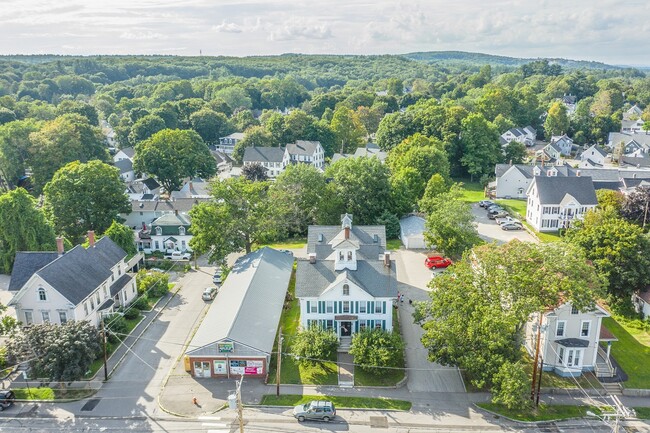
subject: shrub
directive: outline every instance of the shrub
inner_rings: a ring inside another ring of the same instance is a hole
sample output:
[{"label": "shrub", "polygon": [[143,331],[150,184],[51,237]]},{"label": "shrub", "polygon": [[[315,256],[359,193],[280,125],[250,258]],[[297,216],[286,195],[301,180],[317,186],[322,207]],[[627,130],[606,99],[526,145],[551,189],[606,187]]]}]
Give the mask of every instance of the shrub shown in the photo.
[{"label": "shrub", "polygon": [[531,382],[529,376],[524,370],[523,366],[520,362],[512,363],[506,360],[497,373],[493,378],[492,397],[492,403],[501,404],[509,409],[524,409],[529,406],[531,402],[530,397]]},{"label": "shrub", "polygon": [[312,365],[322,363],[315,360],[335,360],[339,342],[337,337],[333,330],[327,330],[323,329],[318,326],[312,326],[308,329],[302,330],[293,338],[292,351],[298,357],[298,363]]},{"label": "shrub", "polygon": [[388,211],[384,211],[377,220],[377,224],[381,225],[385,225],[387,239],[397,239],[400,237],[401,229],[399,219],[396,215],[391,213]]},{"label": "shrub", "polygon": [[109,340],[113,343],[117,343],[120,339],[124,338],[124,334],[128,334],[128,325],[125,319],[122,315],[116,313],[108,316],[104,316],[103,320],[105,328],[108,332],[107,335]]},{"label": "shrub", "polygon": [[138,292],[141,295],[147,293],[149,296],[156,297],[162,296],[169,291],[169,275],[166,273],[148,270],[142,270],[137,273],[136,279]]},{"label": "shrub", "polygon": [[128,320],[132,320],[138,318],[140,315],[140,310],[136,307],[135,306],[132,308],[130,308],[124,311],[124,318]]},{"label": "shrub", "polygon": [[398,333],[378,329],[366,330],[357,333],[353,336],[349,353],[354,356],[355,365],[367,372],[374,374],[380,374],[385,370],[381,367],[401,367],[404,356],[403,352],[404,348],[404,344],[401,337]]},{"label": "shrub", "polygon": [[140,311],[145,311],[149,310],[149,306],[146,295],[143,295],[138,298],[134,303],[132,303],[133,308],[131,310],[136,309]]}]

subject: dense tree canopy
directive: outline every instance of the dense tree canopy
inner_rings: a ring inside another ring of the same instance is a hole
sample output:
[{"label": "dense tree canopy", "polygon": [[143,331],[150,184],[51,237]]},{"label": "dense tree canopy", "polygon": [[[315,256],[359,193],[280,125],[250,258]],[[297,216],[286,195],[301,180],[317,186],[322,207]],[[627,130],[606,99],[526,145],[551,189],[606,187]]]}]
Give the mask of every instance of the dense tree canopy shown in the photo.
[{"label": "dense tree canopy", "polygon": [[135,239],[133,230],[129,227],[114,220],[109,227],[103,234],[103,235],[108,237],[119,246],[128,254],[135,254],[137,251],[135,244]]},{"label": "dense tree canopy", "polygon": [[68,164],[57,171],[52,179],[44,188],[45,204],[45,212],[53,223],[56,230],[66,234],[72,242],[80,242],[82,235],[91,229],[101,234],[108,229],[120,213],[129,213],[131,208],[128,198],[124,192],[124,186],[117,169],[99,161],[95,160],[87,163],[73,162]]},{"label": "dense tree canopy", "polygon": [[41,209],[37,207],[36,200],[32,197],[23,188],[19,188],[0,195],[0,272],[10,274],[12,269],[16,252],[23,251],[55,251],[55,236],[54,231]]},{"label": "dense tree canopy", "polygon": [[135,170],[152,175],[157,179],[167,192],[176,191],[182,184],[182,179],[188,177],[201,177],[208,178],[216,173],[216,163],[207,146],[196,132],[187,130],[174,130],[166,129],[155,133],[152,137],[136,145],[136,154],[133,162]]}]

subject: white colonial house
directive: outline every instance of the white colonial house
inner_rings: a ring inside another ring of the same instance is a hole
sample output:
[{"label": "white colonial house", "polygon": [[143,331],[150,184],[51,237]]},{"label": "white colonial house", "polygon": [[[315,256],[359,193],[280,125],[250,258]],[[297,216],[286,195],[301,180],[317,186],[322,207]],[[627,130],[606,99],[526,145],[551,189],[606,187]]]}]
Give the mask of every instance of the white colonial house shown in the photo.
[{"label": "white colonial house", "polygon": [[113,161],[116,162],[126,160],[128,160],[132,162],[135,154],[135,151],[133,147],[128,147],[116,151],[115,155],[113,157]]},{"label": "white colonial house", "polygon": [[234,148],[237,143],[238,142],[244,139],[245,135],[246,134],[237,132],[224,137],[219,137],[219,143],[216,147],[216,150],[220,151],[228,155],[230,155],[234,152]]},{"label": "white colonial house", "polygon": [[267,176],[273,179],[283,172],[285,167],[290,163],[290,158],[286,148],[280,147],[261,147],[254,146],[245,148],[243,159],[243,165],[245,166],[255,164],[259,164],[267,169]]},{"label": "white colonial house", "polygon": [[623,119],[621,122],[621,133],[632,134],[645,133],[644,129],[643,131],[644,121],[638,117],[637,119],[629,120]]},{"label": "white colonial house", "polygon": [[[534,356],[536,348],[538,335],[540,340],[540,346],[539,354],[543,362],[543,370],[552,371],[561,376],[579,376],[586,371],[592,371],[599,377],[613,377],[615,370],[610,359],[611,343],[617,339],[602,325],[602,319],[611,315],[597,304],[593,311],[580,311],[569,303],[564,303],[558,307],[541,313],[533,314],[527,324],[525,331],[525,347],[530,355]],[[603,349],[601,342],[605,345]]]},{"label": "white colonial house", "polygon": [[311,141],[297,140],[296,142],[287,144],[286,149],[289,156],[289,160],[291,164],[303,163],[312,165],[319,170],[324,170],[325,158],[324,151],[319,141]]},{"label": "white colonial house", "polygon": [[561,156],[569,156],[573,149],[574,143],[572,139],[565,134],[560,136],[552,136],[551,140],[549,144],[553,146],[554,148],[559,150]]},{"label": "white colonial house", "polygon": [[135,174],[132,161],[128,159],[123,159],[118,161],[114,162],[114,166],[119,170],[119,174],[121,181],[129,183],[135,181]]},{"label": "white colonial house", "polygon": [[568,228],[574,220],[582,219],[588,210],[595,208],[598,203],[592,178],[587,176],[563,177],[546,175],[534,177],[527,191],[528,202],[526,220],[538,232],[555,231],[562,228]]},{"label": "white colonial house", "polygon": [[18,252],[12,273],[9,290],[15,294],[8,305],[15,307],[17,319],[24,324],[39,323],[56,323],[61,324],[71,320],[86,320],[96,326],[100,323],[102,315],[110,314],[119,307],[129,305],[137,296],[135,279],[129,272],[137,267],[142,255],[138,254],[127,261],[127,254],[108,237],[104,237],[98,241],[94,242],[94,233],[89,232],[87,249],[80,245],[64,253],[63,238],[57,239],[58,252]]},{"label": "white colonial house", "polygon": [[534,145],[537,135],[537,131],[530,125],[523,128],[513,128],[501,134],[502,144],[510,143],[512,141],[516,141],[521,143],[529,147]]},{"label": "white colonial house", "polygon": [[342,351],[349,347],[352,334],[363,330],[377,328],[389,331],[393,330],[392,315],[393,303],[397,296],[397,288],[394,261],[390,259],[390,254],[386,249],[385,226],[352,226],[352,215],[344,214],[341,226],[310,226],[308,230],[308,250],[309,260],[298,260],[296,275],[296,295],[300,303],[300,323],[303,328],[317,326],[334,330],[340,339]]},{"label": "white colonial house", "polygon": [[165,252],[169,252],[176,251],[185,252],[190,250],[189,242],[192,238],[191,229],[191,220],[188,214],[172,213],[167,213],[155,220],[151,223],[150,228],[140,230],[136,238],[138,249]]},{"label": "white colonial house", "polygon": [[581,161],[579,165],[580,168],[600,168],[604,166],[605,160],[607,156],[607,152],[600,147],[594,144],[583,152],[580,156]]}]

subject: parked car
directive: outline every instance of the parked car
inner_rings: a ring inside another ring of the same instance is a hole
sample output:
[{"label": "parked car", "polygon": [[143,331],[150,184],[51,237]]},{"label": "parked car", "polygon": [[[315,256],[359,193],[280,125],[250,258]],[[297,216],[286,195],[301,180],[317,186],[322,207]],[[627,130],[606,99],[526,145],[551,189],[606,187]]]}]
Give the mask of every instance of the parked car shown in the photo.
[{"label": "parked car", "polygon": [[282,250],[277,250],[288,255],[293,256],[293,252],[289,250],[285,249],[280,249]]},{"label": "parked car", "polygon": [[491,219],[502,218],[508,216],[508,212],[504,211],[506,210],[502,210],[494,213],[488,213],[488,218]]},{"label": "parked car", "polygon": [[425,260],[425,266],[430,269],[435,268],[445,268],[451,265],[452,261],[448,258],[444,258],[440,256],[430,256],[432,257],[427,257]]},{"label": "parked car", "polygon": [[214,299],[217,293],[217,288],[215,287],[208,287],[203,291],[202,295],[202,299],[205,301],[209,301]]},{"label": "parked car", "polygon": [[490,200],[482,200],[478,202],[479,206],[483,208],[487,208],[489,206],[494,204],[494,202]]},{"label": "parked car", "polygon": [[170,254],[165,254],[165,259],[178,260],[190,260],[192,256],[191,253],[186,252],[184,253],[179,251],[175,251]]},{"label": "parked car", "polygon": [[504,212],[508,213],[505,210],[505,209],[498,207],[492,207],[491,209],[487,211],[488,218],[490,216],[488,215],[495,214]]},{"label": "parked car", "polygon": [[321,420],[327,422],[331,420],[336,416],[336,412],[334,404],[329,401],[311,401],[311,402],[293,407],[293,416],[300,422],[307,420]]},{"label": "parked car", "polygon": [[513,222],[511,223],[505,223],[501,225],[501,229],[506,231],[513,230],[521,230],[523,229],[523,225],[521,223]]},{"label": "parked car", "polygon": [[519,220],[516,219],[508,215],[509,216],[501,217],[497,217],[495,220],[495,222],[499,225],[506,223],[519,223]]},{"label": "parked car", "polygon": [[221,284],[222,282],[222,275],[221,271],[217,271],[213,277],[213,283],[217,284]]},{"label": "parked car", "polygon": [[13,405],[16,399],[15,394],[12,390],[8,389],[9,390],[0,390],[0,411],[1,411]]},{"label": "parked car", "polygon": [[496,207],[501,208],[501,205],[500,205],[496,203],[491,203],[493,204],[489,204],[485,206],[486,211],[487,210],[491,210],[489,209]]}]

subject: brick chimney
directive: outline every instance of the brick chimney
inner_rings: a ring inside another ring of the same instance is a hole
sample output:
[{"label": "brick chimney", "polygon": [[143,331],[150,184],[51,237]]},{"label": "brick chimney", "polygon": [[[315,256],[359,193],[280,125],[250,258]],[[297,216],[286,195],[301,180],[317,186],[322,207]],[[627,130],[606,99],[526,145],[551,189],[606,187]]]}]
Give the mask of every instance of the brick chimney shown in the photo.
[{"label": "brick chimney", "polygon": [[390,257],[390,253],[389,251],[385,251],[384,254],[384,258],[383,262],[385,267],[390,267],[390,262],[391,258]]},{"label": "brick chimney", "polygon": [[316,262],[316,254],[314,253],[310,253],[309,256],[309,263],[311,264],[315,264]]},{"label": "brick chimney", "polygon": [[350,229],[349,227],[345,227],[344,230],[344,236],[346,240],[350,238]]},{"label": "brick chimney", "polygon": [[91,230],[87,232],[88,244],[89,242],[89,247],[94,247],[95,241],[95,232],[92,230]]},{"label": "brick chimney", "polygon": [[57,251],[59,255],[60,256],[64,254],[64,239],[60,236],[56,238]]}]

